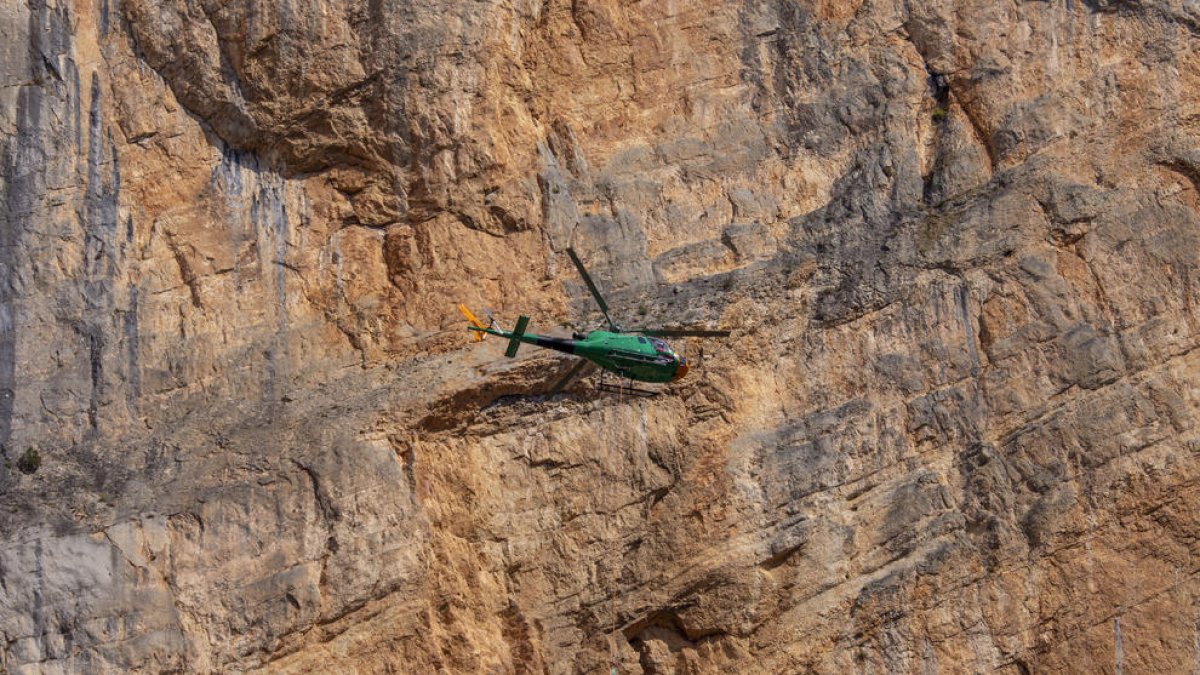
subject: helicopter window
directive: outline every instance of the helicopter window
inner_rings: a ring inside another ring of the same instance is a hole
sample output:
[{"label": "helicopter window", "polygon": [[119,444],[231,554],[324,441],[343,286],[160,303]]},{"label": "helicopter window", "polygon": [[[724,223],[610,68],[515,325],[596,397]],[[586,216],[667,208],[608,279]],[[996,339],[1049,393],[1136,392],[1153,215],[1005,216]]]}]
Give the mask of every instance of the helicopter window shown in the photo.
[{"label": "helicopter window", "polygon": [[637,338],[640,343],[645,344],[647,343],[647,339],[643,337],[639,337]]},{"label": "helicopter window", "polygon": [[657,339],[651,338],[650,342],[655,348],[659,353],[670,353],[670,349],[664,341]]}]

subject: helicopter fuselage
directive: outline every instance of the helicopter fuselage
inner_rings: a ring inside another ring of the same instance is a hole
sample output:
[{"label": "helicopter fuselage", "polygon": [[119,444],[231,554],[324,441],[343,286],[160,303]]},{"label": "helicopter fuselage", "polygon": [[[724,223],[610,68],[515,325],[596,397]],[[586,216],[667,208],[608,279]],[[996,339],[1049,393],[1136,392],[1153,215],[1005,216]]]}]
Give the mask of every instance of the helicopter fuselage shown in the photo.
[{"label": "helicopter fuselage", "polygon": [[572,339],[543,336],[524,332],[517,333],[489,328],[479,328],[472,326],[471,330],[495,335],[509,339],[582,357],[602,368],[624,377],[643,382],[658,383],[668,382],[680,379],[687,373],[689,368],[685,358],[675,353],[665,341],[657,338],[598,330],[589,332],[583,339]]}]

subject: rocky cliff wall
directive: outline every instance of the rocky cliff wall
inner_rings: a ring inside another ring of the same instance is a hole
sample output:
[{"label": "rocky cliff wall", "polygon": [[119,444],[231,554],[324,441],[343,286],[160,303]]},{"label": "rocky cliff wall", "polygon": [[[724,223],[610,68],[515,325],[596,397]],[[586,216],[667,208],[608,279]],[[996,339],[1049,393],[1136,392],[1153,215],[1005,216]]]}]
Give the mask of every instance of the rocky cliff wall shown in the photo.
[{"label": "rocky cliff wall", "polygon": [[[615,652],[620,672],[1169,672],[1200,664],[1198,316],[1200,10],[1181,0],[1016,2],[491,0],[475,2],[31,0],[0,11],[0,444],[0,662],[7,671],[600,672]],[[575,386],[560,398],[537,398],[571,363],[531,349],[509,362],[495,343],[469,345],[454,303],[534,316],[534,330],[566,331],[597,319],[562,251],[577,248],[627,321],[729,326],[733,338],[685,345],[698,367],[658,399],[627,400]]]}]

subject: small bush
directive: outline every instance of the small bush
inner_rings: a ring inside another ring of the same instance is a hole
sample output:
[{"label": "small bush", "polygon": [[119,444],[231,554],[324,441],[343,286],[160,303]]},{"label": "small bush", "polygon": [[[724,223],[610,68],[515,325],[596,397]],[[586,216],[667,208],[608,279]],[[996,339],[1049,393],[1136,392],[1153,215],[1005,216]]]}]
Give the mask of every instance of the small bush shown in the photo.
[{"label": "small bush", "polygon": [[40,454],[36,449],[31,447],[26,450],[17,461],[17,468],[22,472],[26,474],[33,474],[40,468],[41,462]]},{"label": "small bush", "polygon": [[947,109],[939,106],[935,108],[932,112],[932,119],[939,121],[946,119],[948,113]]}]

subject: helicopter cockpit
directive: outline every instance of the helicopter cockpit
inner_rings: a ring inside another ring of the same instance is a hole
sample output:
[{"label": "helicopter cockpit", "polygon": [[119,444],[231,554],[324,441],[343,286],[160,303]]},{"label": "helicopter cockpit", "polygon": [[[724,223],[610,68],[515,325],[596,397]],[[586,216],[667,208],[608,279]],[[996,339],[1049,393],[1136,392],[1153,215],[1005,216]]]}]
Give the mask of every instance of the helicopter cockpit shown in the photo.
[{"label": "helicopter cockpit", "polygon": [[658,353],[666,355],[673,355],[672,351],[665,341],[655,338],[649,338],[650,343]]}]

